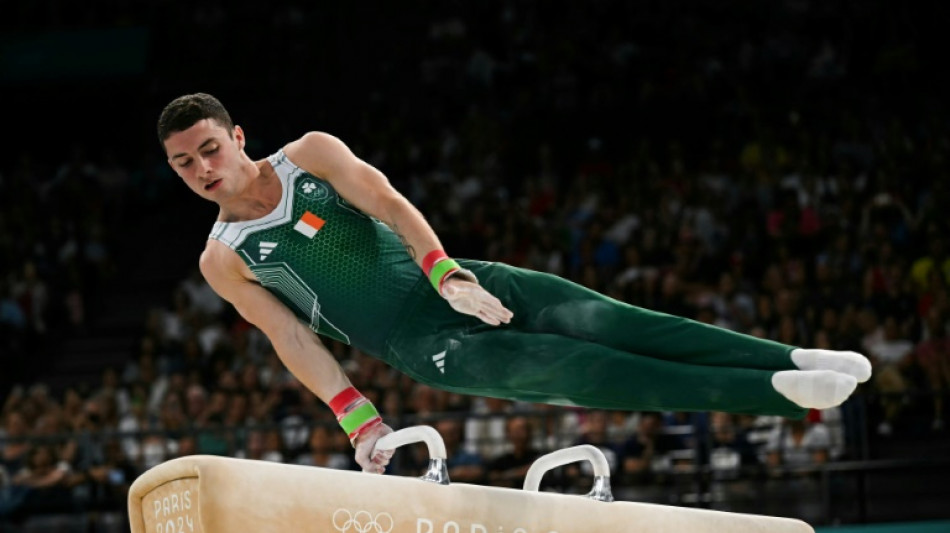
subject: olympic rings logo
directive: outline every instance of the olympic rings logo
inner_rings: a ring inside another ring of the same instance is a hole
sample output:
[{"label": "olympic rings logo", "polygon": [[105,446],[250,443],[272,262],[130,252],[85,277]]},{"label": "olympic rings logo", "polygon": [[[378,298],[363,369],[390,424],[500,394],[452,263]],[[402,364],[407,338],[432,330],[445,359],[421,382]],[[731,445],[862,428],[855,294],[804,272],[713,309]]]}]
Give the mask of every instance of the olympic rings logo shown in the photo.
[{"label": "olympic rings logo", "polygon": [[370,512],[364,511],[359,511],[352,515],[348,510],[340,508],[334,514],[332,518],[332,522],[336,530],[342,533],[390,533],[394,526],[394,521],[391,515],[385,512],[381,512],[373,516]]}]

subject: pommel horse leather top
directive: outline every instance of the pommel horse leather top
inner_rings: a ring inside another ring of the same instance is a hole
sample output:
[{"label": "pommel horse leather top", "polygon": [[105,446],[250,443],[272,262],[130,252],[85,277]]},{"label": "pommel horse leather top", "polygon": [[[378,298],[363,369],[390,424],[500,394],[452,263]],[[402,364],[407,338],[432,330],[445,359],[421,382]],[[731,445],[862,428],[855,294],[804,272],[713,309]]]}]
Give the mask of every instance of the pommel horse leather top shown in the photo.
[{"label": "pommel horse leather top", "polygon": [[[423,425],[394,432],[377,445],[388,450],[410,442],[426,441],[430,451],[430,471],[422,479],[210,456],[188,456],[168,461],[145,472],[133,483],[129,495],[129,513],[132,533],[288,533],[292,532],[337,533],[573,533],[600,532],[685,533],[814,533],[812,528],[801,520],[641,503],[612,501],[606,461],[596,448],[588,446],[569,448],[539,458],[527,474],[524,490],[449,483],[444,469],[445,449],[435,430]],[[595,488],[587,497],[536,491],[545,470],[582,459],[588,459],[594,464]]]}]

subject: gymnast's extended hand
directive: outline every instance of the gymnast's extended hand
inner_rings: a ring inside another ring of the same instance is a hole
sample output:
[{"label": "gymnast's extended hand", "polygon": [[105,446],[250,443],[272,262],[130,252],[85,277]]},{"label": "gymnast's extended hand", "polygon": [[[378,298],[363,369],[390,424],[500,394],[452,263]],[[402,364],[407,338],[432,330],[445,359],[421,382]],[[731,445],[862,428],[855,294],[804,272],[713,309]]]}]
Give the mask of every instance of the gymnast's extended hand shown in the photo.
[{"label": "gymnast's extended hand", "polygon": [[382,437],[393,432],[392,428],[382,422],[360,433],[355,440],[355,460],[364,472],[376,473],[380,474],[384,472],[385,468],[389,463],[395,450],[378,450],[373,454],[373,450],[377,441]]},{"label": "gymnast's extended hand", "polygon": [[453,276],[444,282],[441,291],[442,296],[446,299],[453,309],[461,313],[474,316],[486,323],[495,326],[505,323],[509,323],[514,314],[502,304],[500,300],[491,294],[476,282],[470,281],[460,276]]}]

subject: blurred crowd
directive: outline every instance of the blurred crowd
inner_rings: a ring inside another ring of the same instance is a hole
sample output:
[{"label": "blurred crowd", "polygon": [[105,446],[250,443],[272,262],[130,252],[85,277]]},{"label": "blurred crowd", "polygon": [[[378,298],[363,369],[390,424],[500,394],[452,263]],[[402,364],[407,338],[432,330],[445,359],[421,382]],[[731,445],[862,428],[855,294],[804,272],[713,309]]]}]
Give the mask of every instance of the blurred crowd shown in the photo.
[{"label": "blurred crowd", "polygon": [[[668,487],[676,470],[704,467],[725,477],[785,477],[793,469],[845,458],[861,458],[860,439],[944,431],[950,374],[947,218],[950,135],[945,107],[917,83],[926,50],[907,45],[908,31],[890,22],[880,2],[857,6],[789,1],[763,7],[696,4],[683,13],[665,3],[569,2],[552,11],[535,2],[427,3],[433,15],[421,20],[385,7],[354,31],[353,55],[368,54],[361,32],[404,42],[412,56],[385,50],[359,73],[337,70],[343,87],[373,81],[361,104],[339,111],[300,90],[319,84],[319,71],[302,72],[282,103],[260,101],[225,76],[218,94],[248,132],[252,157],[263,157],[305,130],[325,125],[302,120],[319,116],[363,158],[380,168],[428,218],[451,255],[497,261],[557,274],[626,302],[793,345],[858,351],[871,357],[875,376],[845,405],[795,421],[714,413],[629,413],[579,410],[460,396],[422,386],[347,345],[327,342],[355,385],[372,399],[392,426],[431,422],[447,441],[452,480],[515,486],[538,454],[580,442],[604,449],[621,487]],[[124,365],[103,370],[100,380],[53,391],[35,376],[47,343],[83,331],[93,294],[117,280],[115,255],[134,201],[161,202],[173,178],[155,171],[154,157],[124,162],[107,150],[91,155],[78,145],[57,164],[27,154],[0,162],[0,357],[5,373],[32,377],[8,390],[0,414],[0,519],[48,509],[122,509],[127,485],[143,470],[179,455],[206,453],[338,468],[354,468],[349,444],[329,410],[286,371],[265,337],[214,294],[196,270],[182,275],[166,302],[155,302]],[[300,54],[274,57],[274,73],[303,57],[325,62],[319,39],[344,39],[305,31],[321,14],[303,5],[279,2],[267,19]],[[172,27],[186,39],[170,44],[170,56],[251,13],[204,1]],[[421,471],[426,459],[417,448],[394,464],[397,474]],[[181,87],[156,77],[155,113]],[[206,87],[218,72],[196,67],[187,90]],[[289,103],[315,109],[279,120],[264,118]],[[587,473],[575,468],[561,473],[555,482],[572,487]],[[336,17],[357,16],[360,8],[335,6]],[[242,47],[275,47],[250,35]]]},{"label": "blurred crowd", "polygon": [[[114,269],[112,250],[115,244],[109,228],[122,220],[116,195],[126,184],[130,172],[107,154],[103,160],[91,159],[78,144],[66,159],[40,161],[25,153],[5,161],[0,174],[0,356],[7,379],[21,379],[32,376],[37,369],[34,355],[43,352],[50,339],[62,334],[79,333],[85,325],[92,295],[112,276]],[[0,391],[8,392],[5,385]]]}]

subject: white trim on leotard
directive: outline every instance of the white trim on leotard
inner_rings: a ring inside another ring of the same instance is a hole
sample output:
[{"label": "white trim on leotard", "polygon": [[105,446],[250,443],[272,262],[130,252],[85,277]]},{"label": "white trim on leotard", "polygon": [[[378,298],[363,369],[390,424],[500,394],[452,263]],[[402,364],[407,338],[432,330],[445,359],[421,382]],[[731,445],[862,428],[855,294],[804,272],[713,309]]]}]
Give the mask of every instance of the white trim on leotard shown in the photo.
[{"label": "white trim on leotard", "polygon": [[237,249],[251,232],[267,229],[289,222],[293,211],[293,188],[294,180],[305,172],[290,161],[281,149],[267,158],[281,182],[282,190],[281,199],[276,207],[268,214],[258,219],[234,222],[215,221],[209,237],[225,244],[232,249]]}]

